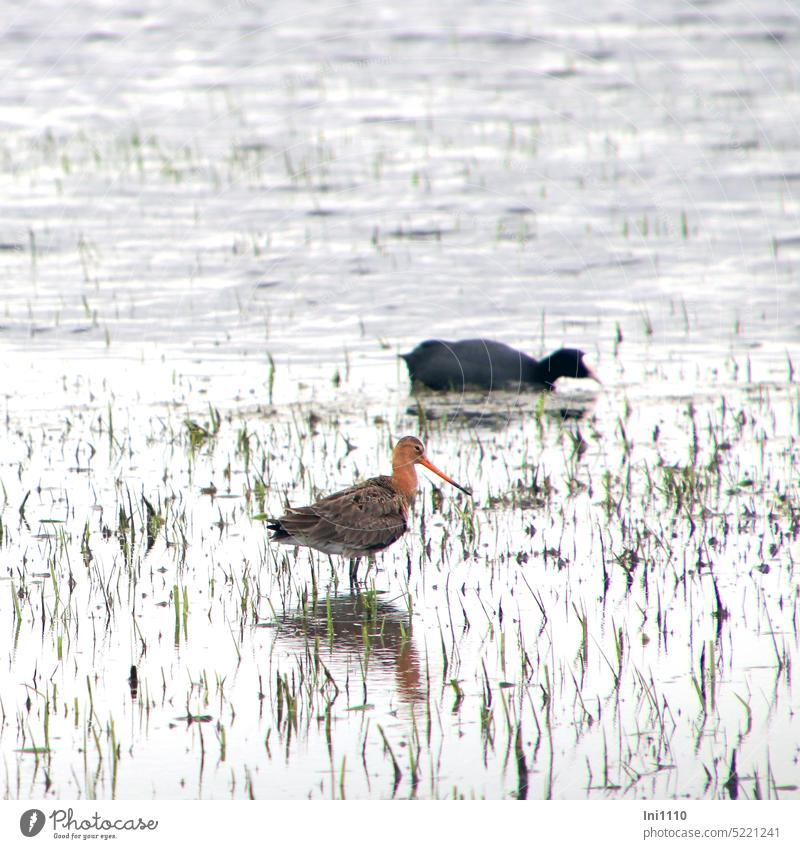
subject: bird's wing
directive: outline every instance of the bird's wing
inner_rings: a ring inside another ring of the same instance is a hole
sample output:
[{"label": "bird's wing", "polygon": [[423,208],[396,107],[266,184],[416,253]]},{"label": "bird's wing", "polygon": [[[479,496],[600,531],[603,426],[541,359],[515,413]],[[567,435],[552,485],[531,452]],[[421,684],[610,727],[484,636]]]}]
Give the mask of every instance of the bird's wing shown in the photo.
[{"label": "bird's wing", "polygon": [[377,551],[393,543],[407,530],[407,507],[401,496],[386,484],[389,478],[375,478],[322,499],[314,504],[299,508],[289,508],[279,522],[281,530],[287,535],[304,544],[324,550],[338,545],[350,550]]}]

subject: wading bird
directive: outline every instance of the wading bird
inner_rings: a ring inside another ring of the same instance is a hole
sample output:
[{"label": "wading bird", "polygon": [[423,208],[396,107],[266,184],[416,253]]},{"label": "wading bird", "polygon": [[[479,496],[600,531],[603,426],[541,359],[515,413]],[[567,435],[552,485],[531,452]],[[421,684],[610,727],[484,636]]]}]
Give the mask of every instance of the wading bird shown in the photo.
[{"label": "wading bird", "polygon": [[487,389],[530,387],[542,389],[553,389],[556,381],[561,377],[588,378],[600,382],[599,378],[584,362],[584,353],[578,349],[562,348],[538,361],[526,354],[502,343],[484,339],[469,339],[453,342],[438,340],[427,340],[416,346],[411,352],[399,356],[405,360],[412,382],[419,382],[434,390],[463,389],[472,385]]},{"label": "wading bird", "polygon": [[411,435],[399,439],[392,453],[392,475],[375,477],[324,498],[308,506],[289,509],[280,519],[268,519],[267,526],[273,533],[270,540],[288,545],[309,547],[330,555],[339,555],[350,559],[350,581],[355,584],[359,559],[365,556],[369,557],[393,544],[407,531],[409,511],[414,502],[418,483],[415,465],[422,465],[466,494],[471,495],[471,491],[459,484],[431,463],[420,440]]}]

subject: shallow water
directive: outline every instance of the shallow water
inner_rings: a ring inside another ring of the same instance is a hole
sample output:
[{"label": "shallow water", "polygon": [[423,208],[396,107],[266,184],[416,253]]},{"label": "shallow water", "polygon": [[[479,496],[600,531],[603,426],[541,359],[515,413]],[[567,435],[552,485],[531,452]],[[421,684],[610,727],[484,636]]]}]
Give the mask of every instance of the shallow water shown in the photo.
[{"label": "shallow water", "polygon": [[[156,5],[21,4],[8,14],[1,35],[0,266],[5,283],[0,323],[5,414],[0,465],[5,634],[9,661],[0,670],[5,796],[15,798],[559,797],[796,797],[797,743],[798,390],[798,85],[796,12],[772,3],[626,6],[541,5],[450,3],[428,6],[258,4],[244,1],[185,12]],[[412,533],[378,558],[360,598],[350,596],[344,564],[270,548],[259,517],[386,469],[393,440],[421,428],[434,462],[475,489],[475,502],[423,480]],[[603,377],[602,388],[568,381],[553,395],[412,395],[398,355],[426,337],[463,338],[479,333],[542,354],[566,343],[586,350]],[[149,526],[145,497],[163,521]]]}]

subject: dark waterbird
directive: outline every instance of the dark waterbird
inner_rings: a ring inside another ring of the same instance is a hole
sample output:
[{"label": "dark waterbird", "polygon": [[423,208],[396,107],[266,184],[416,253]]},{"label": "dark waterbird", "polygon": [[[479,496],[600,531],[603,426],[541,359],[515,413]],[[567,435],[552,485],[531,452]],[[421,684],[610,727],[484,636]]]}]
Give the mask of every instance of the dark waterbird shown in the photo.
[{"label": "dark waterbird", "polygon": [[553,389],[556,381],[562,377],[600,379],[584,362],[585,353],[577,349],[561,348],[538,361],[526,354],[502,343],[484,339],[469,339],[453,342],[438,340],[428,340],[421,343],[410,352],[400,355],[406,362],[412,382],[418,382],[434,390],[463,389],[470,386],[492,389],[527,386],[540,389]]}]

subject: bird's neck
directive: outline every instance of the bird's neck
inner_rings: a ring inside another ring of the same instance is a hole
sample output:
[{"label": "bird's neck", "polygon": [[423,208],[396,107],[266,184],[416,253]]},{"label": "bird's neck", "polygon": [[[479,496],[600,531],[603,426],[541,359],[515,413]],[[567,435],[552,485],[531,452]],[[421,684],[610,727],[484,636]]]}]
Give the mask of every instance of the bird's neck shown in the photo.
[{"label": "bird's neck", "polygon": [[392,482],[396,490],[402,495],[409,505],[413,504],[416,494],[418,482],[415,466],[413,463],[405,463],[393,467]]},{"label": "bird's neck", "polygon": [[542,384],[548,388],[553,389],[555,381],[558,377],[551,365],[551,355],[549,355],[538,361],[532,359],[528,368],[528,380],[532,383]]}]

